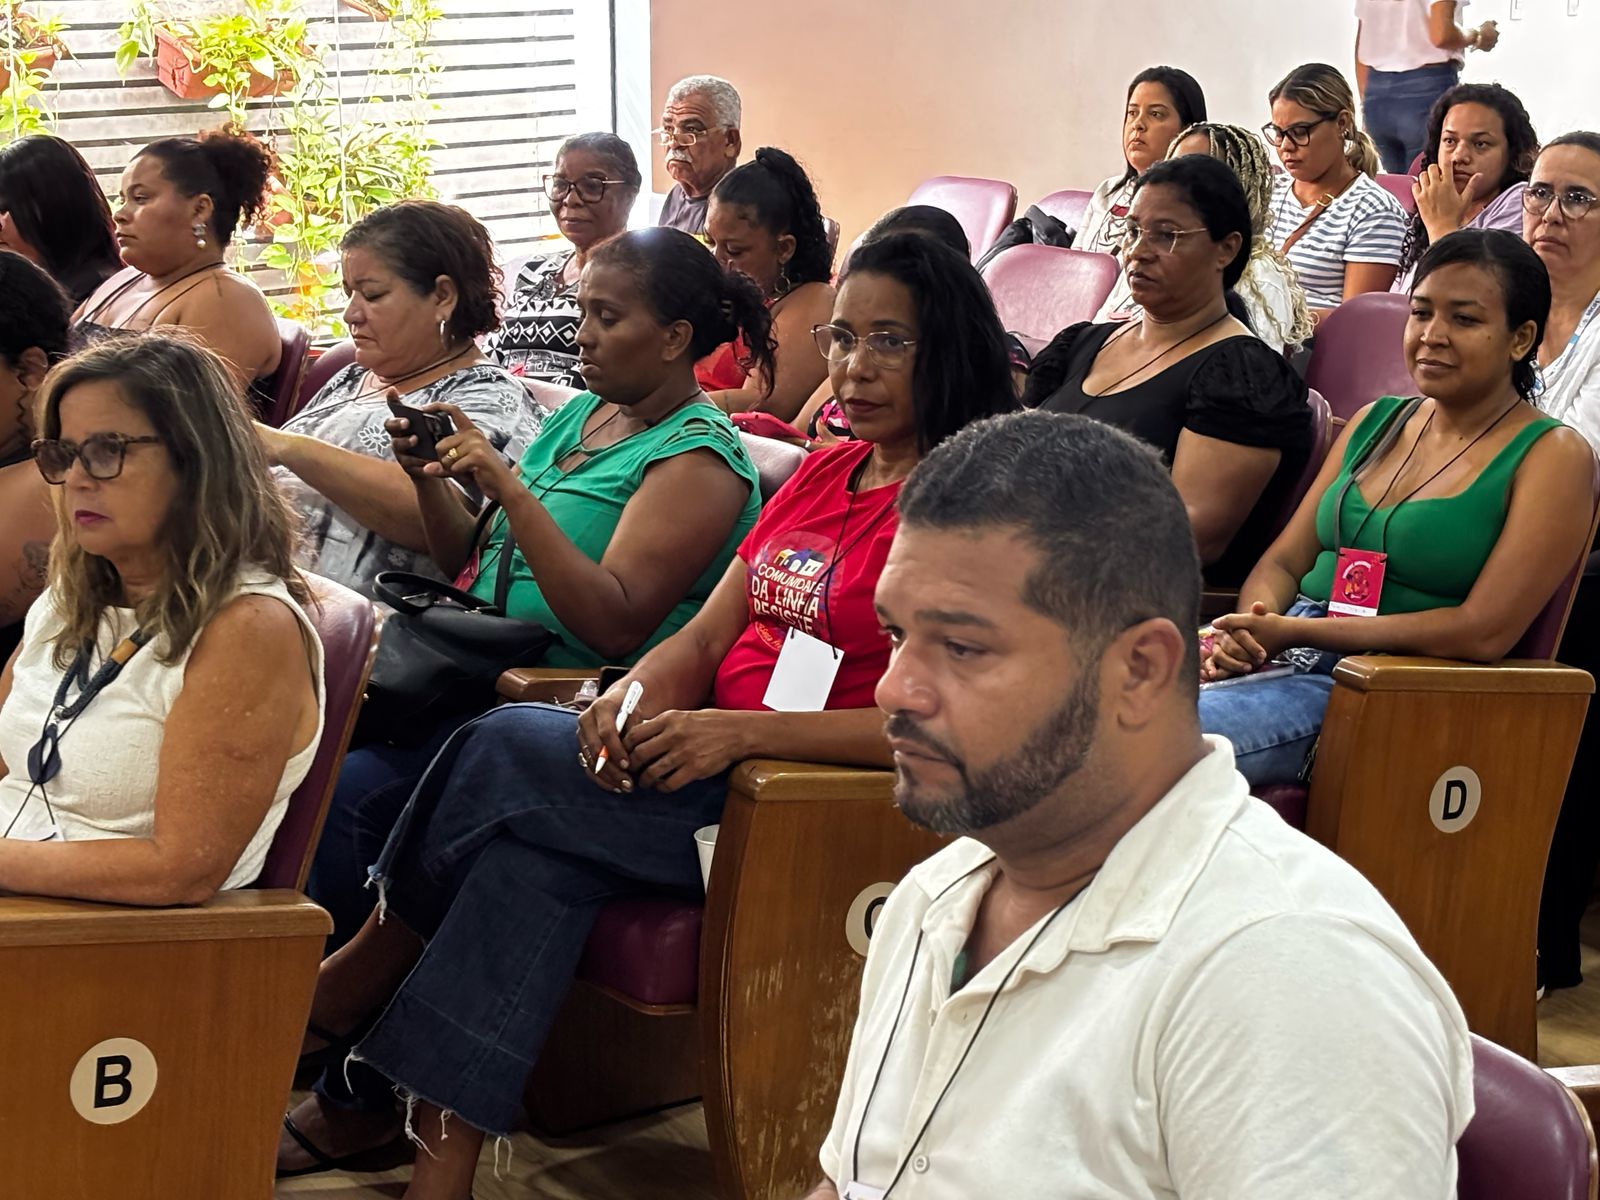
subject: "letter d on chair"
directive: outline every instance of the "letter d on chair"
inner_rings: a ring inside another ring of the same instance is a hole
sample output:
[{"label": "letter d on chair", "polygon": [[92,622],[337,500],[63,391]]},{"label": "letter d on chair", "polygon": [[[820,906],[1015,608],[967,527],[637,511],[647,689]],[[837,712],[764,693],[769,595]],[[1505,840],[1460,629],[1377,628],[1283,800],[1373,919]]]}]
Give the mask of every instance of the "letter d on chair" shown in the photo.
[{"label": "letter d on chair", "polygon": [[1433,825],[1442,833],[1456,833],[1466,828],[1477,815],[1482,793],[1480,778],[1469,766],[1454,766],[1445,771],[1434,784],[1429,801],[1429,812]]}]

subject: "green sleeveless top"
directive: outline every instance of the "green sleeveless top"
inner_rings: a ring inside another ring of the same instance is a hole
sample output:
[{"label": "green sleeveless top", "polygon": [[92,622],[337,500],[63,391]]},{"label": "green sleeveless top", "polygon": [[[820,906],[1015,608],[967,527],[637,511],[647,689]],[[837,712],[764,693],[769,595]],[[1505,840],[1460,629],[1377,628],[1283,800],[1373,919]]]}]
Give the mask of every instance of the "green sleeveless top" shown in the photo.
[{"label": "green sleeveless top", "polygon": [[[686,404],[655,425],[600,450],[565,473],[555,465],[577,450],[585,421],[603,401],[586,391],[574,396],[546,420],[538,436],[529,444],[519,464],[519,479],[536,495],[567,538],[595,562],[600,561],[629,502],[652,465],[683,453],[704,449],[717,453],[751,490],[740,515],[711,563],[648,640],[623,661],[628,664],[683,626],[703,605],[759,514],[761,501],[757,471],[727,415],[705,402]],[[546,652],[542,665],[560,667],[597,667],[608,663],[569,632],[550,610],[520,550],[514,550],[506,615],[543,624],[561,639]],[[504,514],[497,516],[480,558],[483,565],[470,590],[477,597],[493,599],[498,561],[508,533]]]},{"label": "green sleeveless top", "polygon": [[[1372,510],[1358,483],[1343,489],[1352,468],[1369,446],[1381,439],[1391,419],[1408,400],[1393,396],[1379,399],[1348,441],[1341,471],[1323,495],[1317,509],[1316,529],[1322,550],[1299,586],[1304,596],[1327,602],[1339,549],[1346,546],[1388,554],[1379,614],[1407,613],[1460,605],[1469,593],[1499,537],[1504,524],[1511,481],[1527,452],[1544,433],[1562,424],[1553,418],[1538,418],[1520,430],[1459,495],[1416,499]],[[1345,491],[1339,530],[1335,533],[1335,506],[1341,490]]]}]

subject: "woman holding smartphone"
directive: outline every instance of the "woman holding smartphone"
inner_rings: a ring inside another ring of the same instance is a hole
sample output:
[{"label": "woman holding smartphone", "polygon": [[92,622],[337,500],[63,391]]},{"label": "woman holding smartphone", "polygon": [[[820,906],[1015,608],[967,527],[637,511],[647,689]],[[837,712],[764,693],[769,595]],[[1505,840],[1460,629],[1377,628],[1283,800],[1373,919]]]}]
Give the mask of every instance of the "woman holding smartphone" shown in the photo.
[{"label": "woman holding smartphone", "polygon": [[[422,457],[409,417],[391,417],[386,425],[434,561],[440,570],[483,599],[494,598],[499,565],[510,556],[506,616],[541,624],[558,636],[542,662],[576,668],[628,663],[694,620],[761,511],[757,473],[729,419],[709,399],[694,378],[694,362],[719,343],[741,336],[761,361],[771,358],[769,316],[758,290],[743,276],[722,271],[693,237],[668,227],[625,233],[596,249],[579,283],[578,362],[591,391],[576,395],[551,416],[514,469],[463,409],[448,403],[430,405],[419,415],[451,417],[453,430]],[[371,910],[376,894],[363,886],[373,853],[357,853],[359,837],[385,838],[396,813],[452,727],[418,731],[408,745],[363,745],[346,756],[307,889],[336,919],[330,949],[347,941]],[[385,1127],[395,1099],[390,1084],[366,1068],[326,1071],[313,1097],[290,1115],[279,1162],[282,1172],[297,1174],[351,1164],[351,1147],[374,1122]],[[480,520],[461,501],[463,485],[501,507],[474,542]]]},{"label": "woman holding smartphone", "polygon": [[303,519],[304,531],[297,558],[299,565],[368,594],[377,573],[395,569],[442,578],[433,564],[411,483],[392,455],[385,424],[392,416],[387,400],[391,393],[413,408],[439,402],[453,403],[498,450],[516,454],[537,434],[543,414],[518,380],[480,353],[475,338],[497,327],[493,248],[488,232],[464,210],[431,201],[406,201],[374,211],[347,231],[341,246],[343,282],[349,299],[343,315],[356,347],[356,363],[333,376],[306,407],[280,429],[257,425],[282,493]]},{"label": "woman holding smartphone", "polygon": [[[354,940],[322,965],[308,1046],[356,1047],[355,1059],[383,1071],[416,1106],[412,1127],[422,1143],[408,1197],[467,1198],[483,1137],[514,1128],[526,1073],[570,984],[596,912],[610,898],[645,891],[699,891],[700,879],[691,833],[721,813],[728,770],[743,757],[762,756],[883,766],[890,760],[872,692],[890,654],[872,600],[894,531],[899,484],[928,450],[969,422],[1014,405],[1002,329],[982,280],[968,260],[917,235],[899,235],[862,247],[846,270],[831,316],[813,335],[859,440],[811,455],[768,505],[702,609],[681,631],[660,643],[583,715],[544,705],[504,705],[459,731],[446,744],[395,821],[396,795],[362,815],[361,856],[383,883],[386,920],[371,917]],[[322,1120],[328,1141],[349,1153],[395,1135],[401,1126],[387,1090],[388,1122],[311,1110],[294,1116]]]}]

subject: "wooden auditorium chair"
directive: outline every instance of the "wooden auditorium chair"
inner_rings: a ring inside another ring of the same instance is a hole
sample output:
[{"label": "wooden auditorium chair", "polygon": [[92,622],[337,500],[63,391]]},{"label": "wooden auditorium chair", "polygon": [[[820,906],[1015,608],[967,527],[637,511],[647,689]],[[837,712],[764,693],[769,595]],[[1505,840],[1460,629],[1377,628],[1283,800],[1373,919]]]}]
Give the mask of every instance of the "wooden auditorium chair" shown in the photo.
[{"label": "wooden auditorium chair", "polygon": [[1306,383],[1326,397],[1337,425],[1343,425],[1374,400],[1384,395],[1413,396],[1417,391],[1405,361],[1403,336],[1410,309],[1409,297],[1400,293],[1364,293],[1343,302],[1319,326],[1306,372]]},{"label": "wooden auditorium chair", "polygon": [[269,392],[260,414],[262,422],[274,428],[281,427],[303,404],[302,384],[306,370],[310,339],[306,329],[296,322],[282,318],[275,318],[281,345],[280,361],[270,381]]},{"label": "wooden auditorium chair", "polygon": [[906,201],[907,205],[929,205],[946,210],[957,218],[969,240],[972,260],[976,262],[991,247],[1014,217],[1017,198],[1016,188],[1009,183],[993,179],[953,176],[938,176],[920,183]]},{"label": "wooden auditorium chair", "polygon": [[1591,1112],[1585,1105],[1586,1082],[1580,1072],[1546,1071],[1482,1037],[1472,1035],[1475,1114],[1458,1143],[1458,1200],[1597,1200],[1597,1181],[1600,1177]]},{"label": "wooden auditorium chair", "polygon": [[1071,324],[1092,320],[1111,292],[1121,271],[1116,259],[1109,255],[1067,248],[1028,243],[1009,247],[985,264],[982,272],[1004,329],[1027,338],[1027,344],[1045,343]]},{"label": "wooden auditorium chair", "polygon": [[1580,576],[1581,559],[1507,658],[1493,665],[1408,656],[1348,656],[1338,664],[1309,785],[1276,785],[1257,792],[1285,818],[1359,869],[1384,895],[1454,990],[1474,1031],[1530,1059],[1536,1055],[1535,966],[1537,916],[1546,859],[1594,682],[1589,674],[1553,661]]},{"label": "wooden auditorium chair", "polygon": [[0,1056],[7,1084],[0,1111],[7,1149],[3,1193],[20,1198],[114,1197],[124,1200],[271,1200],[276,1147],[330,918],[301,892],[371,667],[380,622],[370,601],[335,583],[311,578],[318,604],[308,609],[325,650],[326,725],[307,778],[293,794],[256,885],[192,907],[153,909],[25,897],[0,897],[0,977],[6,980],[11,1018],[0,1025]]},{"label": "wooden auditorium chair", "polygon": [[1035,207],[1059,220],[1070,230],[1076,231],[1081,225],[1093,195],[1092,191],[1077,189],[1065,189],[1048,194],[1035,203]]}]

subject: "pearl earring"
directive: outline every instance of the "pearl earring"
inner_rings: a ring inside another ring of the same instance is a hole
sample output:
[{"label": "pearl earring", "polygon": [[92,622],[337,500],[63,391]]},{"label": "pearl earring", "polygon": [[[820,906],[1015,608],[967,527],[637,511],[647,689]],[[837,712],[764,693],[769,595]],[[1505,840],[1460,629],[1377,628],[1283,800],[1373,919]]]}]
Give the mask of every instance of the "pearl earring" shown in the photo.
[{"label": "pearl earring", "polygon": [[207,244],[205,237],[205,227],[202,222],[196,221],[192,227],[193,232],[196,239],[196,244],[197,248],[205,248]]},{"label": "pearl earring", "polygon": [[446,321],[441,319],[438,326],[439,336],[442,345],[448,347],[448,341],[446,331]]}]

